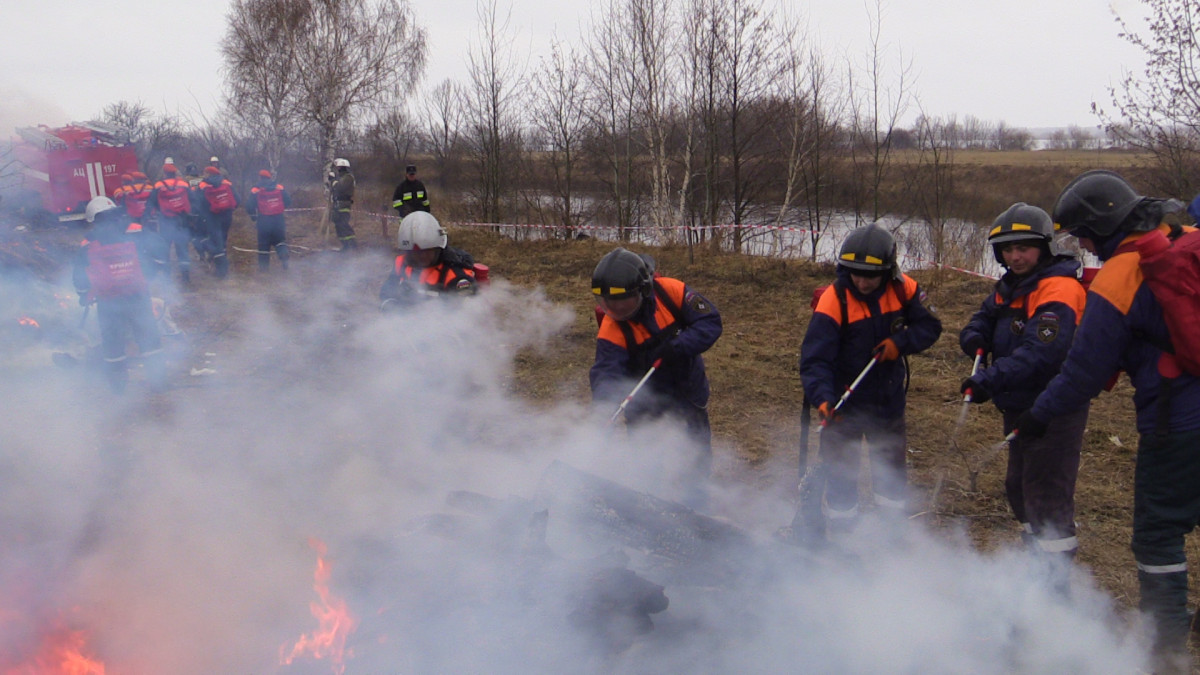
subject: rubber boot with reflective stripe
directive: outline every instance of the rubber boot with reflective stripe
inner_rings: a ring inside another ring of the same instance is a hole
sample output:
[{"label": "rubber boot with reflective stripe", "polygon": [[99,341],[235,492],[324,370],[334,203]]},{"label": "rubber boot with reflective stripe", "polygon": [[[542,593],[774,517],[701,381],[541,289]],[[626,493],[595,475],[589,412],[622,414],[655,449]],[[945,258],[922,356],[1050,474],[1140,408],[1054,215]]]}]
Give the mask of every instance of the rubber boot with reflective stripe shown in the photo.
[{"label": "rubber boot with reflective stripe", "polygon": [[1151,617],[1155,628],[1154,651],[1156,660],[1169,666],[1187,654],[1187,641],[1190,619],[1187,609],[1187,597],[1188,577],[1186,563],[1152,566],[1138,563],[1138,576],[1140,595],[1139,609]]}]

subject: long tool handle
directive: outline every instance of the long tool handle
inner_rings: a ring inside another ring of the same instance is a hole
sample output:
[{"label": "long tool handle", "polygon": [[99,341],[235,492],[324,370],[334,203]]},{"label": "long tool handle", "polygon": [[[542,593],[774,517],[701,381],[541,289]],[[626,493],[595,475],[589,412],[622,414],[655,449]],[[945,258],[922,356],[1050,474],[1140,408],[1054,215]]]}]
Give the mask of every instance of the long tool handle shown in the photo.
[{"label": "long tool handle", "polygon": [[[976,375],[981,365],[984,354],[985,353],[983,349],[978,349],[975,356],[971,376]],[[965,393],[964,398],[964,404],[971,402],[973,394],[972,390],[968,388]]]},{"label": "long tool handle", "polygon": [[630,402],[645,384],[661,364],[663,359],[659,358],[653,363],[642,378],[632,390],[624,399],[610,418],[610,424],[614,424]]},{"label": "long tool handle", "polygon": [[880,361],[876,358],[872,358],[839,399],[832,410],[835,412],[842,407],[845,402],[853,393],[862,381],[876,364]]},{"label": "long tool handle", "polygon": [[[841,408],[845,402],[854,392],[860,383],[877,363],[878,359],[872,358],[863,369],[842,395],[832,409],[831,414]],[[822,419],[820,424],[817,429],[818,434],[829,424],[829,419]]]}]

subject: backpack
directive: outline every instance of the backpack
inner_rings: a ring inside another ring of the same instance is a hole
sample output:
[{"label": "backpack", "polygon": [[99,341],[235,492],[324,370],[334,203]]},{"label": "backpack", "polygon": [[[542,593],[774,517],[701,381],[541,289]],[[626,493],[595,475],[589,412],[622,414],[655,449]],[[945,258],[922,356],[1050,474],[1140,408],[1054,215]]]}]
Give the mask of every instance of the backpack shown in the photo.
[{"label": "backpack", "polygon": [[211,186],[211,184],[206,184],[202,186],[204,195],[209,205],[210,212],[217,214],[222,214],[233,210],[236,206],[236,202],[231,186],[227,181],[216,186]]},{"label": "backpack", "polygon": [[1136,240],[1136,249],[1140,256],[1139,266],[1152,293],[1161,306],[1171,343],[1168,347],[1180,367],[1190,374],[1200,376],[1200,230],[1185,231],[1179,226],[1173,224],[1170,238],[1158,229]]},{"label": "backpack", "polygon": [[91,285],[92,296],[100,300],[105,300],[138,294],[148,290],[147,282],[142,270],[136,244],[130,240],[105,244],[98,241],[91,241],[87,247],[88,266],[86,273]]},{"label": "backpack", "polygon": [[172,216],[182,215],[191,211],[188,195],[189,188],[185,182],[177,179],[170,183],[164,182],[163,188],[159,188],[158,200],[160,209],[164,214]]}]

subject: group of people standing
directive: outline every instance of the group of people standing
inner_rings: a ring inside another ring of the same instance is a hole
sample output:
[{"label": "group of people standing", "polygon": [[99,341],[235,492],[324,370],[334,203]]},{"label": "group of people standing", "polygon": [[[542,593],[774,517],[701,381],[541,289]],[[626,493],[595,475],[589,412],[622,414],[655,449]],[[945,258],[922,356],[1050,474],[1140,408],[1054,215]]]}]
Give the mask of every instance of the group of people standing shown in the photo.
[{"label": "group of people standing", "polygon": [[251,190],[250,199],[243,201],[220,164],[219,158],[214,156],[202,171],[197,171],[194,164],[188,164],[188,175],[183,177],[170,157],[165,161],[158,181],[152,183],[142,171],[122,175],[122,185],[115,190],[111,198],[114,205],[123,209],[127,221],[158,232],[174,252],[182,284],[190,284],[192,260],[189,245],[203,259],[211,261],[216,278],[226,278],[229,272],[227,245],[234,210],[241,205],[257,224],[259,269],[269,269],[270,253],[274,249],[283,268],[287,269],[288,257],[284,211],[290,204],[290,195],[269,170],[261,170]]},{"label": "group of people standing", "polygon": [[[1051,213],[1020,201],[998,215],[988,234],[988,247],[1005,272],[958,335],[960,347],[981,366],[962,382],[959,392],[971,403],[993,402],[1003,415],[1003,430],[1010,443],[1004,491],[1029,549],[1049,563],[1061,588],[1078,548],[1074,495],[1090,401],[1120,372],[1128,373],[1134,387],[1140,440],[1135,473],[1133,539],[1142,607],[1154,626],[1155,667],[1161,672],[1189,672],[1186,535],[1200,523],[1200,375],[1177,367],[1161,304],[1140,273],[1137,240],[1156,231],[1177,236],[1192,229],[1164,224],[1171,201],[1140,196],[1119,174],[1092,170],[1077,177],[1061,193]],[[872,501],[877,512],[905,514],[908,501],[905,412],[909,371],[905,357],[931,348],[943,331],[922,287],[899,268],[894,236],[873,223],[849,233],[838,252],[836,280],[818,298],[801,347],[799,370],[806,399],[822,419],[819,454],[825,478],[820,495],[820,538],[830,542],[853,530],[859,518],[859,456],[865,441],[870,459]],[[721,336],[721,318],[713,304],[680,281],[658,277],[645,257],[619,247],[604,257],[593,272],[592,291],[602,314],[590,380],[594,400],[614,406],[637,385],[625,411],[629,424],[664,415],[678,419],[698,447],[700,474],[705,477],[712,452],[706,407],[709,389],[701,355]],[[1085,290],[1079,259],[1058,248],[1056,232],[1062,229],[1105,263]]]}]

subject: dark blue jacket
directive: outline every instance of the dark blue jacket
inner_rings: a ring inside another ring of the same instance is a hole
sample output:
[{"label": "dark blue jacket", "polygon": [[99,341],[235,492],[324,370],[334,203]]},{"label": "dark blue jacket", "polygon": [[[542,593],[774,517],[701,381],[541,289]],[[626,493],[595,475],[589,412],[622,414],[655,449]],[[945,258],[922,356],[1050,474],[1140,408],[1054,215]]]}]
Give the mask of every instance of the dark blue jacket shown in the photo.
[{"label": "dark blue jacket", "polygon": [[[1136,249],[1108,257],[1089,288],[1085,312],[1060,373],[1050,383],[1032,407],[1033,416],[1044,422],[1078,409],[1099,394],[1111,377],[1121,369],[1128,374],[1135,389],[1134,399],[1139,434],[1153,433],[1159,412],[1169,415],[1168,434],[1200,430],[1200,378],[1185,373],[1174,380],[1169,408],[1165,411],[1159,411],[1158,401],[1162,379],[1158,370],[1159,359],[1163,352],[1157,345],[1168,344],[1169,336],[1160,305],[1143,279]],[[1122,244],[1133,242],[1146,233],[1136,232],[1115,243]],[[1164,225],[1159,227],[1165,232],[1170,228]]]},{"label": "dark blue jacket", "polygon": [[1022,279],[1008,271],[997,283],[994,294],[987,298],[960,333],[960,344],[967,356],[975,356],[967,346],[974,338],[981,338],[990,348],[992,364],[975,377],[991,395],[996,406],[1002,411],[1019,412],[1029,408],[1042,390],[1058,372],[1068,352],[1077,326],[1083,314],[1086,293],[1076,277],[1081,264],[1072,256],[1060,256]]},{"label": "dark blue jacket", "polygon": [[[872,358],[872,352],[884,339],[892,338],[902,355],[917,353],[931,347],[942,333],[941,321],[925,306],[926,296],[915,280],[905,274],[900,281],[887,280],[867,296],[860,295],[850,279],[850,270],[839,266],[837,282],[846,289],[848,325],[842,327],[842,308],[832,285],[820,298],[801,347],[800,372],[805,394],[813,407],[825,402],[834,404]],[[877,364],[842,408],[842,412],[861,411],[886,420],[902,417],[905,406],[905,365],[902,359]]]},{"label": "dark blue jacket", "polygon": [[[719,312],[713,304],[678,280],[660,276],[654,280],[656,291],[642,303],[637,312],[629,320],[618,322],[606,315],[602,319],[597,337],[595,361],[590,371],[590,383],[594,401],[620,402],[649,368],[648,355],[660,341],[670,341],[673,355],[664,362],[629,406],[636,415],[640,408],[661,407],[663,400],[690,403],[701,408],[708,403],[709,389],[702,353],[708,350],[722,334],[722,322]],[[663,292],[678,311],[678,316],[657,296]]]}]

